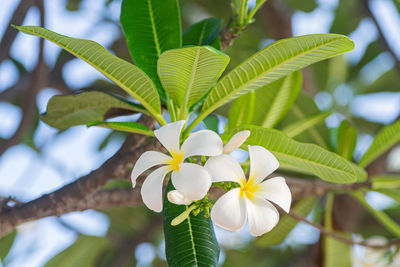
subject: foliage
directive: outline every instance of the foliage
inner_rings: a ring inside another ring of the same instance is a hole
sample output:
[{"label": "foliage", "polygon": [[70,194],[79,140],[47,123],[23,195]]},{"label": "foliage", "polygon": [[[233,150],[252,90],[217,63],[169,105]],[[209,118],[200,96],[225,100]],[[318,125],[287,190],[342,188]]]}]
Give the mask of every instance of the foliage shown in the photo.
[{"label": "foliage", "polygon": [[250,130],[251,134],[245,143],[249,145],[260,145],[266,148],[274,154],[281,163],[285,163],[291,166],[308,171],[326,181],[340,183],[353,183],[357,181],[362,181],[366,179],[366,173],[363,169],[339,156],[336,154],[323,149],[315,145],[297,142],[276,130],[273,130],[255,126],[251,127],[237,128],[235,130],[224,133],[223,138],[225,140],[229,140],[231,136],[240,131],[245,130]]},{"label": "foliage", "polygon": [[0,262],[3,262],[8,254],[14,242],[17,232],[16,230],[15,230],[10,233],[0,238]]},{"label": "foliage", "polygon": [[[364,170],[391,150],[400,140],[399,119],[387,126],[354,116],[349,103],[342,104],[343,97],[337,97],[340,88],[350,88],[352,94],[350,98],[382,92],[398,92],[399,77],[396,65],[371,82],[361,75],[387,48],[383,47],[380,40],[371,41],[357,62],[347,62],[345,57],[335,57],[353,49],[354,43],[345,36],[353,33],[367,16],[364,12],[365,7],[355,0],[338,2],[329,34],[315,34],[284,39],[273,35],[274,30],[263,25],[271,25],[268,16],[256,16],[265,0],[255,1],[255,6],[249,9],[247,0],[232,0],[232,23],[225,28],[227,3],[223,1],[123,0],[120,21],[124,35],[109,47],[113,54],[94,41],[66,37],[37,26],[15,27],[26,33],[47,39],[90,64],[123,90],[115,89],[108,82],[105,88],[95,84],[69,95],[54,96],[49,102],[46,111],[40,118],[55,129],[64,130],[76,125],[104,127],[113,130],[154,136],[153,130],[135,121],[109,121],[115,117],[139,113],[151,116],[161,125],[171,121],[190,119],[183,137],[187,137],[194,127],[203,126],[216,132],[226,123],[223,139],[227,142],[231,136],[241,130],[248,129],[251,134],[245,145],[260,145],[268,149],[279,159],[281,166],[279,171],[307,182],[325,181],[340,184],[349,189],[339,192],[352,194],[381,224],[373,228],[383,227],[390,237],[400,237],[399,215],[375,209],[366,201],[365,195],[368,190],[379,192],[399,201],[399,176],[393,175],[372,176]],[[171,226],[171,221],[190,207],[170,204],[166,199],[163,213],[167,260],[170,266],[197,265],[217,266],[219,251],[212,224],[205,211],[195,216],[193,212],[179,226]],[[269,247],[281,244],[298,222],[288,215],[282,215],[279,224],[270,232],[245,246],[262,248],[244,253],[223,248],[229,258],[225,261],[227,265],[272,266],[281,264],[300,251],[272,251]],[[114,260],[122,255],[113,249],[115,237],[109,233],[105,238],[80,235],[75,243],[52,259],[46,266],[91,266]],[[330,237],[321,237],[324,266],[350,266],[350,246]],[[133,227],[144,212],[116,211],[106,211],[111,220],[110,233],[120,226],[129,238],[140,235],[140,230],[146,227],[148,216],[137,228]],[[333,194],[328,194],[324,214],[324,227],[350,240],[352,233],[334,230]],[[304,217],[308,216],[319,199],[316,195],[295,201],[291,210]],[[321,5],[317,0],[300,1],[284,0],[285,7],[296,11],[311,12]],[[372,144],[363,155],[357,155],[356,145],[365,133],[375,135]],[[4,260],[14,240],[16,232],[0,239],[0,258]],[[123,180],[114,180],[103,187],[108,190],[130,188],[130,183]],[[191,16],[192,6],[204,11],[211,16],[195,23]],[[333,114],[345,119],[337,127],[327,127],[325,120]],[[39,151],[32,141],[37,122],[21,140]],[[80,10],[82,0],[68,0],[65,7],[74,12]],[[224,52],[219,51],[226,47],[227,32],[240,37]],[[322,95],[329,96],[331,102],[324,107],[317,106],[315,99]],[[11,62],[22,75],[29,71],[17,60],[12,58]],[[278,40],[263,48],[259,48],[264,38]],[[72,58],[60,52],[58,62],[68,62]],[[23,107],[23,102],[16,96],[10,103]],[[347,185],[355,183],[355,188],[366,187],[358,191]],[[367,180],[372,183],[357,184]],[[122,44],[125,37],[127,48]],[[164,237],[158,236],[156,243]]]},{"label": "foliage", "polygon": [[[188,206],[182,205],[177,205],[170,203],[166,197],[164,201],[163,219],[166,247],[166,255],[169,266],[218,266],[219,248],[213,229],[212,223],[210,218],[205,218],[203,213],[198,214],[196,215],[190,214],[188,218],[178,225],[176,226],[171,225],[172,220],[188,209]],[[169,183],[166,189],[166,196],[169,191],[174,190],[172,183]]]},{"label": "foliage", "polygon": [[[349,244],[346,244],[340,241],[328,236],[324,236],[323,240],[324,258],[324,266],[329,267],[341,266],[346,267],[352,267],[351,256],[351,248]],[[325,216],[324,220],[325,222],[325,226],[327,230],[333,230],[332,213],[333,206],[334,202],[334,197],[332,193],[328,195],[326,205]],[[343,236],[349,238],[351,234],[347,233],[339,233]]]}]

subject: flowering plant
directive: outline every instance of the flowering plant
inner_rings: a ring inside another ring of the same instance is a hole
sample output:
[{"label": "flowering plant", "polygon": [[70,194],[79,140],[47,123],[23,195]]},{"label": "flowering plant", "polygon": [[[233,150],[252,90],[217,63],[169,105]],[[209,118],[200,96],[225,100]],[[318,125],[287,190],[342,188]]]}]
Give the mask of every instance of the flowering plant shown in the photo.
[{"label": "flowering plant", "polygon": [[[95,42],[63,36],[40,27],[30,26],[14,26],[23,32],[50,40],[93,66],[125,91],[129,98],[125,99],[102,92],[86,92],[68,96],[57,96],[51,99],[42,120],[60,130],[76,125],[98,126],[147,136],[158,140],[166,150],[144,152],[133,164],[131,179],[134,189],[139,187],[143,202],[149,209],[162,213],[167,259],[170,266],[203,265],[218,266],[219,247],[215,237],[213,224],[231,231],[239,231],[247,222],[251,235],[269,237],[280,219],[279,210],[285,216],[290,211],[292,196],[284,176],[294,173],[302,179],[320,179],[332,183],[349,184],[366,181],[367,175],[364,168],[385,152],[388,147],[398,141],[399,124],[395,124],[386,129],[356,165],[352,160],[356,137],[351,125],[343,123],[338,131],[337,148],[333,149],[325,128],[318,130],[327,114],[320,114],[312,99],[301,93],[302,79],[301,69],[315,63],[344,53],[353,49],[354,43],[346,36],[335,34],[318,34],[294,37],[274,42],[223,75],[231,57],[222,51],[229,42],[221,42],[219,32],[224,38],[227,30],[235,37],[251,23],[255,13],[265,1],[257,1],[253,9],[248,9],[246,1],[232,1],[235,17],[233,24],[222,30],[220,19],[209,18],[191,26],[182,34],[177,0],[124,0],[122,4],[121,22],[132,57],[136,65],[117,57]],[[108,121],[115,110],[142,114],[142,118],[149,117],[159,125],[145,125],[139,121]],[[315,199],[301,199],[292,208],[308,214],[315,203]],[[249,159],[239,163],[231,153],[239,148],[248,151]],[[377,218],[398,234],[400,230],[383,215],[378,213]],[[352,195],[366,206],[364,191],[358,191]],[[284,221],[282,228],[289,228],[277,239],[281,240],[294,228]],[[303,109],[313,111],[300,118],[296,114]],[[298,98],[306,107],[295,106]],[[215,187],[221,187],[226,192],[216,191]],[[279,176],[268,178],[274,171]],[[326,217],[327,227],[332,218]],[[230,101],[229,112],[225,110]]]}]

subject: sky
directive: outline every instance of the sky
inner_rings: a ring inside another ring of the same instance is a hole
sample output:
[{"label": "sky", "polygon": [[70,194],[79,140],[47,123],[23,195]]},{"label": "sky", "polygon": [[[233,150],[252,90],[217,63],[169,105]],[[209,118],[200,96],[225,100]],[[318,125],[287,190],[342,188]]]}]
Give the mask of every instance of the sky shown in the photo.
[{"label": "sky", "polygon": [[[24,145],[18,145],[8,150],[4,156],[0,158],[0,195],[5,196],[12,195],[23,201],[28,201],[50,192],[66,184],[98,167],[118,149],[121,141],[113,141],[104,151],[98,152],[97,147],[110,130],[97,128],[75,127],[58,135],[56,130],[41,122],[34,138],[35,143],[44,149],[41,157]],[[118,26],[109,22],[96,25],[105,11],[112,19],[118,20],[121,1],[116,1],[107,9],[103,8],[105,0],[86,0],[80,12],[67,12],[63,9],[65,0],[46,0],[46,28],[65,35],[94,40],[107,47],[115,37]],[[46,218],[35,222],[28,223],[18,227],[19,235],[7,260],[10,267],[41,266],[50,258],[74,242],[77,234],[64,227],[54,218]],[[372,96],[356,97],[351,104],[354,113],[380,122],[389,123],[398,116],[400,108],[400,93],[380,93]],[[310,13],[296,12],[293,18],[293,31],[295,35],[327,32],[333,18],[332,11],[337,5],[337,0],[320,0],[321,6]],[[107,217],[98,212],[90,210],[83,212],[75,212],[62,216],[61,219],[86,234],[101,236],[106,233],[108,226]],[[372,1],[374,11],[396,53],[400,56],[400,22],[389,0]],[[103,76],[82,61],[76,58],[68,63],[63,74],[71,88],[80,88]],[[17,40],[12,48],[12,55],[19,60],[29,69],[33,69],[37,56],[38,38],[18,33]],[[356,49],[346,55],[347,59],[354,62],[360,58],[368,43],[376,38],[377,32],[371,21],[365,20],[357,30],[349,36],[356,42]],[[5,138],[10,137],[16,129],[21,113],[18,108],[6,103],[0,103],[0,137]],[[300,223],[287,240],[291,242],[309,243],[318,238],[318,232],[310,227]],[[0,92],[14,83],[17,78],[17,71],[10,62],[6,61],[0,65]],[[392,60],[384,55],[377,58],[373,68],[364,70],[366,79],[372,79],[393,66]],[[243,232],[232,234],[220,229],[216,229],[219,240],[229,246],[236,246],[239,239],[248,241],[250,237]],[[9,17],[18,1],[12,0],[2,0],[2,7],[0,11],[0,35],[4,32]],[[49,88],[40,92],[37,99],[40,112],[44,112],[48,100],[57,93],[55,89]],[[142,258],[144,267],[149,256],[159,252],[148,244],[141,244],[136,253]],[[57,46],[46,41],[45,57],[48,63],[52,65],[59,50]],[[38,10],[31,10],[23,24],[28,25],[39,25]],[[332,128],[339,123],[339,119],[334,118],[330,121]],[[383,200],[381,207],[388,203]],[[342,93],[346,93],[345,87]]]}]

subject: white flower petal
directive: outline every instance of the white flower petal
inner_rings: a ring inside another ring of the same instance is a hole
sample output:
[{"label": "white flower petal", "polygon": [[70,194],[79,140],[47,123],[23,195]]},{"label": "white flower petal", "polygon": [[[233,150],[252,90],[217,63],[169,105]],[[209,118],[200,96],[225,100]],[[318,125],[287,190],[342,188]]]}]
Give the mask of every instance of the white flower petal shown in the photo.
[{"label": "white flower petal", "polygon": [[238,231],[244,227],[246,220],[246,202],[245,198],[240,196],[240,188],[236,188],[229,191],[219,198],[214,205],[211,211],[211,218],[214,224],[224,229],[234,232]]},{"label": "white flower petal", "polygon": [[157,169],[150,174],[148,176],[145,180],[142,186],[141,191],[142,199],[145,205],[150,209],[156,212],[161,212],[163,205],[162,188],[163,190],[163,181],[166,175],[170,170],[168,166],[164,166]]},{"label": "white flower petal", "polygon": [[186,122],[182,120],[180,121],[179,121],[167,124],[154,131],[154,133],[156,137],[161,143],[171,154],[176,153],[180,150],[180,137],[182,129],[185,123]]},{"label": "white flower petal", "polygon": [[255,194],[258,196],[273,202],[279,206],[287,212],[289,212],[290,207],[292,198],[290,190],[285,181],[284,177],[275,177],[262,182],[259,186],[259,190]]},{"label": "white flower petal", "polygon": [[223,146],[223,142],[218,134],[210,130],[201,130],[192,134],[186,139],[182,145],[181,149],[184,154],[185,158],[192,156],[198,156],[196,155],[207,156],[216,156],[222,154]]},{"label": "white flower petal", "polygon": [[246,140],[249,136],[251,132],[247,130],[243,131],[241,131],[232,136],[231,138],[225,146],[224,145],[223,152],[224,154],[228,154],[230,153],[241,146]]},{"label": "white flower petal", "polygon": [[279,214],[275,207],[270,203],[266,200],[257,197],[253,197],[250,199],[246,199],[246,206],[247,210],[248,222],[250,233],[254,236],[259,236],[268,232],[278,223],[279,219]]},{"label": "white flower petal", "polygon": [[258,184],[269,175],[275,171],[279,167],[279,163],[273,154],[263,147],[259,146],[248,146],[249,153],[250,159],[250,174],[249,179],[253,179],[253,184]]},{"label": "white flower petal", "polygon": [[182,163],[179,170],[173,172],[171,176],[172,182],[175,188],[189,199],[194,201],[202,199],[208,191],[211,185],[211,176],[205,168],[199,165],[191,163]]},{"label": "white flower petal", "polygon": [[140,174],[141,174],[148,169],[152,167],[161,164],[165,164],[167,160],[168,161],[173,159],[171,157],[160,152],[154,151],[145,151],[139,158],[136,162],[131,174],[132,187],[136,187],[136,180]]},{"label": "white flower petal", "polygon": [[170,202],[179,205],[188,205],[192,203],[192,201],[183,195],[183,194],[176,190],[171,190],[173,191],[168,192],[167,197]]},{"label": "white flower petal", "polygon": [[246,179],[242,169],[240,165],[232,156],[223,154],[219,156],[209,158],[204,166],[208,171],[211,175],[213,183],[214,182],[232,181],[235,182],[240,183],[240,180]]}]

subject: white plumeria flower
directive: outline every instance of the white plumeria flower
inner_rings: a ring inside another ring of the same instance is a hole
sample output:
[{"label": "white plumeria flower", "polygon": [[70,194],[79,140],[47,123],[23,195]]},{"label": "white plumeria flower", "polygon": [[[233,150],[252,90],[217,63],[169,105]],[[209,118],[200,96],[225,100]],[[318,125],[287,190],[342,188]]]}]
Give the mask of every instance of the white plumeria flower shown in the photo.
[{"label": "white plumeria flower", "polygon": [[[249,136],[250,135],[250,131],[246,130],[245,131],[241,131],[232,136],[232,137],[225,146],[224,146],[221,154],[228,154],[230,153],[241,146]],[[177,190],[174,190],[169,192],[167,196],[169,201],[172,203],[179,205],[189,205],[192,201]]]},{"label": "white plumeria flower", "polygon": [[232,157],[225,154],[211,158],[206,162],[205,167],[210,173],[214,182],[222,182],[229,181],[238,183],[241,187],[230,190],[217,200],[212,209],[211,213],[211,217],[214,223],[224,229],[235,232],[243,228],[247,217],[250,233],[254,236],[259,236],[269,231],[278,223],[279,217],[279,213],[269,201],[273,202],[281,207],[288,213],[291,203],[291,193],[283,177],[276,177],[262,181],[279,167],[279,163],[275,157],[266,149],[260,146],[249,146],[250,166],[250,172],[249,179],[246,180],[245,175],[239,163]]},{"label": "white plumeria flower", "polygon": [[192,156],[214,156],[222,153],[223,145],[222,141],[219,136],[215,132],[208,130],[202,130],[191,134],[180,147],[180,137],[185,121],[178,121],[176,122],[167,124],[154,131],[156,137],[167,150],[171,156],[155,151],[148,151],[142,154],[137,161],[132,171],[131,178],[133,187],[135,187],[137,178],[146,170],[157,165],[165,165],[157,169],[148,175],[142,186],[141,191],[142,198],[144,203],[148,208],[158,212],[162,211],[162,197],[163,181],[168,172],[172,171],[171,180],[178,193],[180,193],[183,202],[194,201],[202,199],[208,191],[211,185],[211,177],[207,170],[202,166],[197,164],[184,162],[185,159]]}]

